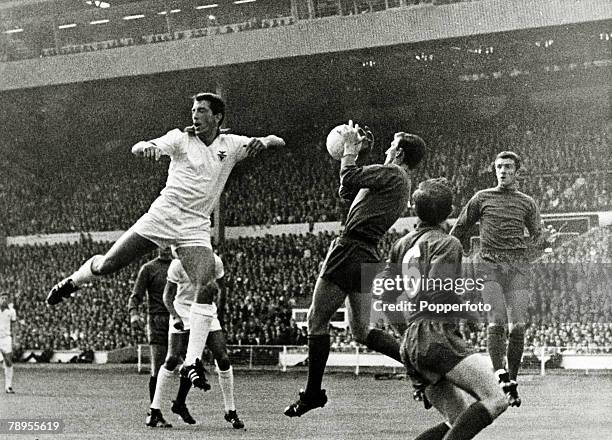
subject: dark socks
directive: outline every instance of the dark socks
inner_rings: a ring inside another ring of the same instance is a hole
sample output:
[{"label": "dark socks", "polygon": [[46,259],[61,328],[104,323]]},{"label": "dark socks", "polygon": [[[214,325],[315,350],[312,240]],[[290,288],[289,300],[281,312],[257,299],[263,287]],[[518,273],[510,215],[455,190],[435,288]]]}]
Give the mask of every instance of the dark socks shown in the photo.
[{"label": "dark socks", "polygon": [[379,329],[373,329],[367,334],[366,343],[367,347],[378,352],[388,356],[396,360],[401,363],[402,362],[400,354],[400,344],[394,337],[386,332]]},{"label": "dark socks", "polygon": [[485,407],[481,402],[476,402],[468,407],[464,412],[460,414],[452,427],[444,438],[444,440],[468,440],[473,438],[482,430],[493,422],[493,419]]},{"label": "dark socks", "polygon": [[415,440],[443,440],[444,436],[450,429],[446,423],[441,423],[437,425],[420,434]]},{"label": "dark socks", "polygon": [[516,380],[520,366],[523,352],[524,348],[524,333],[515,332],[511,332],[509,337],[509,341],[507,350],[508,368],[509,375],[511,380]]},{"label": "dark socks", "polygon": [[493,366],[494,371],[505,368],[506,344],[505,328],[502,326],[492,326],[488,328],[487,341],[487,347]]},{"label": "dark socks", "polygon": [[179,388],[175,402],[179,404],[184,404],[186,400],[187,395],[192,385],[191,381],[187,378],[181,376],[180,379],[180,383]]},{"label": "dark socks", "polygon": [[322,380],[330,350],[330,337],[327,333],[326,335],[313,335],[308,337],[309,360],[308,361],[308,376],[306,388],[306,394],[318,394],[321,389]]},{"label": "dark socks", "polygon": [[158,376],[150,376],[149,381],[149,387],[150,403],[154,402],[153,401],[154,396],[156,387],[157,377]]}]

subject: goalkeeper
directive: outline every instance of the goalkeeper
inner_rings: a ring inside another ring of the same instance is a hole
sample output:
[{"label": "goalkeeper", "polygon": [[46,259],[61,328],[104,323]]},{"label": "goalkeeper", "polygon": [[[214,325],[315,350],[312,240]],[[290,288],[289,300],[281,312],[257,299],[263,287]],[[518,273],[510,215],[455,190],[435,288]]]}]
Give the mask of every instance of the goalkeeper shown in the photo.
[{"label": "goalkeeper", "polygon": [[356,159],[360,152],[372,146],[367,135],[350,121],[344,132],[344,150],[341,162],[339,195],[342,199],[351,204],[346,220],[344,231],[331,244],[315,286],[312,302],[308,314],[308,343],[309,357],[306,390],[299,392],[299,399],[285,409],[284,414],[290,417],[298,417],[313,409],[324,406],[327,402],[326,392],[321,388],[323,376],[330,349],[329,327],[332,316],[348,297],[349,322],[354,339],[370,348],[401,362],[398,340],[382,330],[370,328],[370,313],[371,297],[368,289],[362,293],[361,285],[366,286],[372,280],[361,280],[362,264],[380,263],[380,258],[377,248],[382,237],[405,211],[409,203],[410,191],[410,173],[423,159],[426,147],[424,141],[418,136],[401,132],[395,134],[384,163],[366,166],[356,166]]}]

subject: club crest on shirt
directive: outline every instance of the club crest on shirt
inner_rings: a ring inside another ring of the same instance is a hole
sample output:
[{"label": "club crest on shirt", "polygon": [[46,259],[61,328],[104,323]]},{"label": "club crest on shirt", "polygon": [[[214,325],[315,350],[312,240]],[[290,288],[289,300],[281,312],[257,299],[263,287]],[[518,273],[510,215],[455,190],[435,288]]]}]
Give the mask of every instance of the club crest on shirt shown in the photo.
[{"label": "club crest on shirt", "polygon": [[219,151],[217,154],[221,162],[222,161],[227,157],[226,151]]}]

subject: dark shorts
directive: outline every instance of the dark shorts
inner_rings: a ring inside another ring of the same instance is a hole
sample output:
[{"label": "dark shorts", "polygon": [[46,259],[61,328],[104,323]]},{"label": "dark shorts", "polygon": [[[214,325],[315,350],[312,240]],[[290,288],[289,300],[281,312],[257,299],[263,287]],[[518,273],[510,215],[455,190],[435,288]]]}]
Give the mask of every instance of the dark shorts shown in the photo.
[{"label": "dark shorts", "polygon": [[161,314],[152,314],[148,316],[148,338],[149,344],[163,345],[167,346],[168,342],[169,320],[169,315]]},{"label": "dark shorts", "polygon": [[515,258],[508,256],[483,253],[479,253],[476,257],[474,262],[475,266],[475,274],[477,278],[481,278],[486,282],[494,281],[500,285],[504,294],[518,290],[526,290],[529,286],[528,280],[529,268],[529,263],[522,258]]},{"label": "dark shorts", "polygon": [[417,377],[426,383],[435,384],[439,381],[461,361],[476,352],[472,345],[461,337],[458,324],[440,320],[418,319],[410,324],[404,336],[400,351],[401,356],[411,378]]},{"label": "dark shorts", "polygon": [[380,257],[378,251],[377,246],[368,244],[362,241],[351,239],[344,237],[337,237],[331,244],[319,275],[322,278],[335,284],[347,293],[357,292],[361,292],[362,288],[361,278],[362,270],[362,264],[369,263],[371,264],[380,262]]}]

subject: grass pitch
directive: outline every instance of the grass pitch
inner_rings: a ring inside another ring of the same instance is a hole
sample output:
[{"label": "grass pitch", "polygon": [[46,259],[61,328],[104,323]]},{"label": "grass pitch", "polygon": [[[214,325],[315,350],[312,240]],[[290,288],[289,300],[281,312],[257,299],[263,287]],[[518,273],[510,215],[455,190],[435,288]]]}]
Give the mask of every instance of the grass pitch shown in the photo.
[{"label": "grass pitch", "polygon": [[[212,390],[206,393],[193,389],[187,400],[188,406],[199,424],[191,427],[178,421],[169,409],[169,401],[162,410],[167,420],[175,426],[170,429],[150,429],[143,424],[148,404],[148,375],[137,375],[134,366],[97,366],[29,365],[17,364],[15,371],[14,385],[17,395],[2,395],[0,402],[0,418],[62,418],[65,423],[64,434],[19,435],[15,437],[3,433],[0,437],[20,439],[148,439],[400,439],[411,439],[427,428],[442,421],[437,412],[424,410],[421,404],[411,400],[411,387],[407,381],[393,380],[376,381],[371,375],[357,377],[343,374],[328,374],[324,381],[330,401],[325,408],[312,411],[299,419],[290,419],[282,415],[283,408],[296,399],[298,389],[304,385],[306,372],[256,372],[236,371],[235,387],[238,412],[246,425],[246,431],[233,430],[223,418],[223,401],[215,376],[211,377]],[[612,437],[612,375],[573,375],[523,376],[519,378],[523,407],[510,409],[476,438],[484,440],[598,440]]]}]

